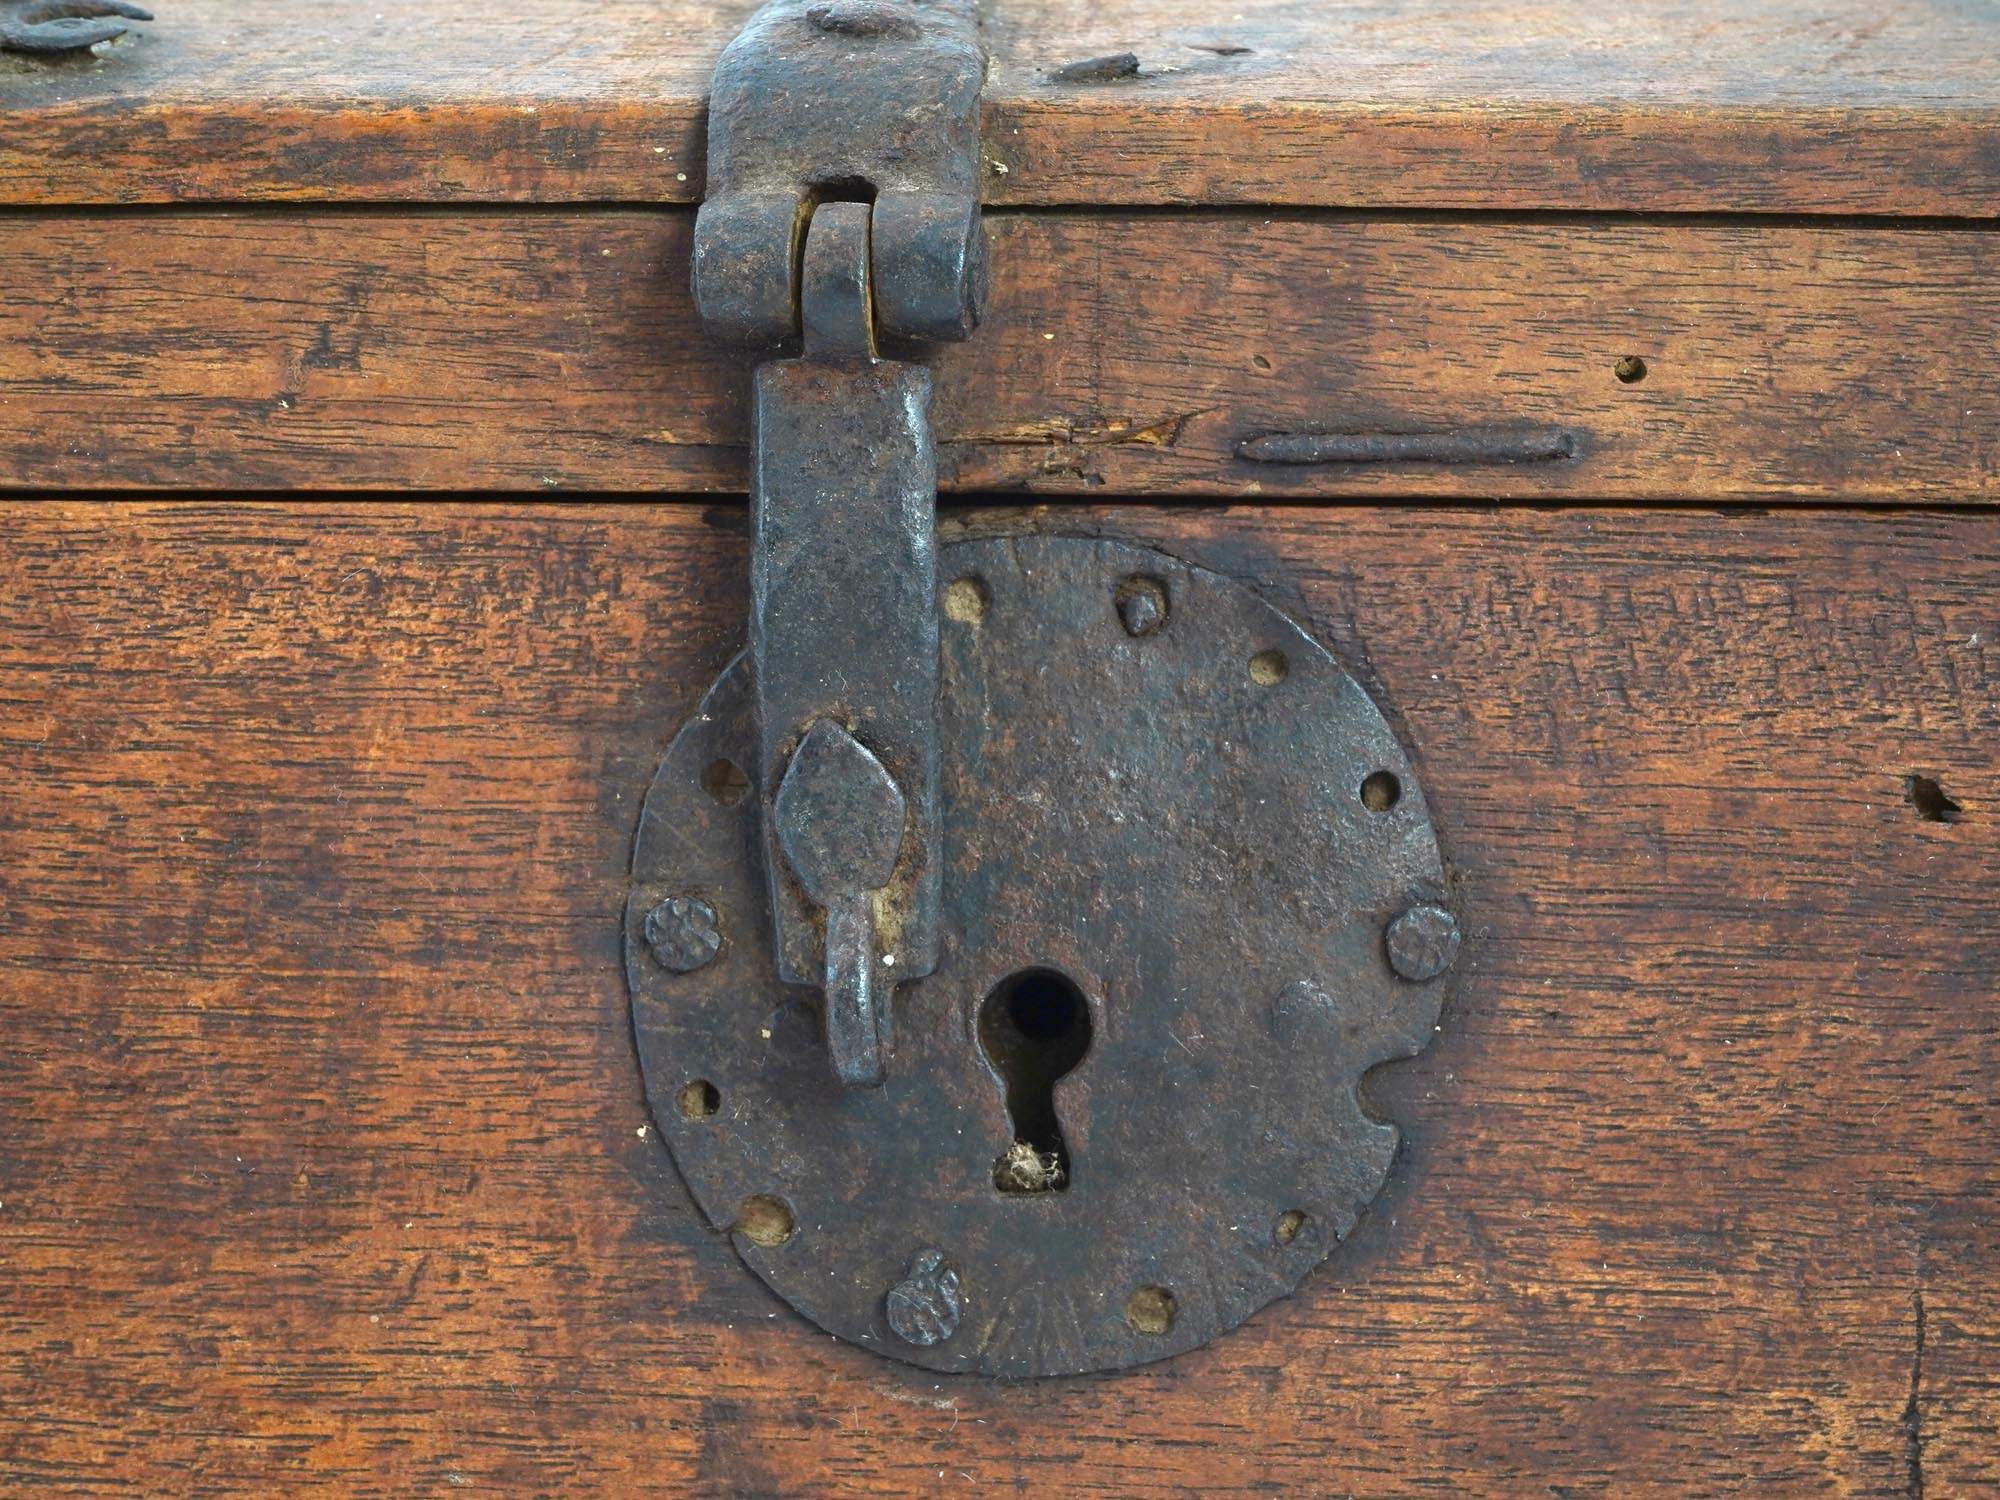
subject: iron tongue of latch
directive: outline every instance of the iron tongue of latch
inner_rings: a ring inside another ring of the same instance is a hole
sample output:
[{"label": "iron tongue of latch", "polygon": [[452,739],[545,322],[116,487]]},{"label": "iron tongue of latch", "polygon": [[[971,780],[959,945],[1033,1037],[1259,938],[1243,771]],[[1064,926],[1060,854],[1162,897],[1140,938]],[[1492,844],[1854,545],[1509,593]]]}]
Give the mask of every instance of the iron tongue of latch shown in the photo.
[{"label": "iron tongue of latch", "polygon": [[754,536],[751,639],[755,670],[766,855],[782,977],[825,984],[825,1030],[836,1070],[850,1086],[882,1083],[894,979],[928,974],[935,964],[940,878],[937,711],[939,656],[935,527],[935,462],[928,420],[930,377],[921,367],[874,358],[868,311],[868,208],[855,202],[822,205],[813,216],[804,257],[805,357],[765,363],[755,375]]},{"label": "iron tongue of latch", "polygon": [[758,717],[757,791],[780,977],[825,989],[825,1033],[836,1074],[851,1087],[884,1082],[895,983],[932,973],[937,959],[941,874],[938,729],[939,635],[935,525],[936,467],[927,370],[876,355],[876,330],[901,339],[965,339],[976,325],[985,275],[977,173],[978,95],[986,65],[970,0],[772,0],[722,55],[711,92],[708,195],[696,224],[696,301],[711,332],[765,346],[803,334],[802,355],[763,363],[754,379],[752,646]]}]

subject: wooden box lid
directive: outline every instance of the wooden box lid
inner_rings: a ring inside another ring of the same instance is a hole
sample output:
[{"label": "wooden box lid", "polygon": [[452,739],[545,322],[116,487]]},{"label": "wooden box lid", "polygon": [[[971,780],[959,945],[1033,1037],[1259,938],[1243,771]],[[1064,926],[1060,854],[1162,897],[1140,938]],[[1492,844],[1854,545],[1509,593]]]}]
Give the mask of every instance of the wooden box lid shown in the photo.
[{"label": "wooden box lid", "polygon": [[[1982,379],[2000,299],[2000,11],[1958,0],[1476,0],[1241,0],[1213,10],[1184,0],[991,0],[982,152],[994,286],[975,340],[927,352],[946,492],[1300,499],[1331,496],[1982,502],[2000,494],[2000,388]],[[0,403],[0,486],[42,489],[740,493],[746,488],[748,355],[707,338],[687,290],[710,75],[753,0],[550,0],[482,9],[363,0],[158,0],[159,18],[94,54],[53,62],[0,55],[0,202],[37,211],[0,215]],[[1262,444],[1331,432],[1356,439],[1495,432],[1528,459],[1388,458],[1273,462]]]},{"label": "wooden box lid", "polygon": [[[1989,6],[1943,0],[1671,0],[1636,6],[1589,0],[1227,0],[1217,7],[1178,0],[994,0],[986,31],[994,59],[986,94],[987,201],[999,205],[1247,205],[1434,209],[1982,215],[2000,213],[2000,20]],[[378,0],[160,0],[159,19],[85,61],[0,63],[0,202],[85,204],[216,201],[693,202],[701,196],[704,99],[714,58],[752,8],[750,0],[552,0],[528,6],[383,5]],[[1073,65],[1130,52],[1137,76],[1099,69]]]}]

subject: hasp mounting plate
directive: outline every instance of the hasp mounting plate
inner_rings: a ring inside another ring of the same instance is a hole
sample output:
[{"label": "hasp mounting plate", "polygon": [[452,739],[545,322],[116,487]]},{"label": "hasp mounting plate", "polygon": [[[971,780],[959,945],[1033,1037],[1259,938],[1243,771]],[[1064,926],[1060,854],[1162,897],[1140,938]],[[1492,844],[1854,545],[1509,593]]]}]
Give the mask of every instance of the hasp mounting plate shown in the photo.
[{"label": "hasp mounting plate", "polygon": [[751,654],[728,667],[667,751],[642,811],[624,930],[635,1034],[653,1114],[701,1211],[777,1295],[838,1337],[931,1369],[1024,1378],[1131,1366],[1201,1345],[1294,1288],[1341,1241],[1386,1179],[1398,1136],[1364,1107],[1359,1085],[1372,1066],[1418,1052],[1433,1034],[1459,938],[1437,841],[1410,759],[1367,690],[1283,612],[1225,576],[1125,542],[1036,533],[956,542],[940,549],[941,672],[938,702],[942,891],[935,970],[900,988],[880,1086],[846,1087],[828,1063],[822,992],[781,981],[775,959],[761,807],[750,781],[759,753]]}]

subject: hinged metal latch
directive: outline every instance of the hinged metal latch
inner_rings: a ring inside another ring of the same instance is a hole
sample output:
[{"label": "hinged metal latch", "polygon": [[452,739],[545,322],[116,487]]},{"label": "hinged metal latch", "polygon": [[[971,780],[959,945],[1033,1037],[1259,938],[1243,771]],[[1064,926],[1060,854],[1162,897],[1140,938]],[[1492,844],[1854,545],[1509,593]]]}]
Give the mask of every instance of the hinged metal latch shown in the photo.
[{"label": "hinged metal latch", "polygon": [[129,29],[125,21],[153,21],[152,13],[128,0],[0,0],[0,50],[37,54],[60,54],[85,50],[122,37]]},{"label": "hinged metal latch", "polygon": [[755,375],[752,495],[755,543],[751,640],[757,680],[759,797],[779,971],[787,982],[824,985],[826,1038],[838,1076],[851,1087],[883,1082],[895,983],[931,974],[937,961],[939,886],[935,464],[927,370],[876,356],[876,337],[963,340],[977,324],[985,258],[977,189],[978,100],[986,65],[970,0],[773,0],[727,48],[718,66],[710,111],[709,191],[697,221],[694,287],[706,326],[729,339],[767,346],[803,333],[803,356],[765,363]]}]

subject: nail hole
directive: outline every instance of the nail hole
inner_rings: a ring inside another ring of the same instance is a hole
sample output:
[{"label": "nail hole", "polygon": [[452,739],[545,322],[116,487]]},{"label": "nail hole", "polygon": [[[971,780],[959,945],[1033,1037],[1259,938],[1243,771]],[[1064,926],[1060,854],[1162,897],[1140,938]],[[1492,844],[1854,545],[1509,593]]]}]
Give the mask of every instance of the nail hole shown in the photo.
[{"label": "nail hole", "polygon": [[1649,372],[1645,360],[1637,355],[1626,355],[1618,360],[1614,367],[1615,379],[1626,385],[1636,384],[1644,380]]},{"label": "nail hole", "polygon": [[1054,969],[1039,968],[1020,971],[1004,980],[982,1002],[977,1024],[980,1045],[1004,1088],[1013,1140],[995,1162],[994,1184],[1001,1193],[1018,1194],[1065,1191],[1070,1179],[1070,1157],[1054,1104],[1054,1085],[1081,1062],[1092,1042],[1092,1024],[1087,1001],[1075,983]]},{"label": "nail hole", "polygon": [[1283,681],[1289,673],[1288,657],[1281,651],[1273,649],[1260,652],[1253,656],[1249,665],[1251,680],[1261,686],[1273,686]]},{"label": "nail hole", "polygon": [[1360,798],[1369,812],[1380,813],[1393,809],[1401,799],[1402,791],[1399,779],[1392,773],[1385,771],[1376,771],[1365,778],[1360,789]]},{"label": "nail hole", "polygon": [[749,790],[749,782],[746,773],[732,761],[725,757],[710,762],[703,770],[701,780],[704,790],[719,804],[732,807],[740,803]]},{"label": "nail hole", "polygon": [[720,1108],[721,1098],[719,1090],[708,1080],[698,1079],[687,1084],[678,1094],[678,1109],[683,1117],[691,1120],[708,1118],[716,1114]]},{"label": "nail hole", "polygon": [[1295,1209],[1284,1212],[1277,1221],[1274,1232],[1275,1241],[1280,1245],[1288,1245],[1294,1242],[1309,1222],[1309,1217],[1305,1212]]},{"label": "nail hole", "polygon": [[1252,359],[1253,365],[1260,370],[1268,371],[1273,368],[1272,361],[1260,354],[1253,354]]},{"label": "nail hole", "polygon": [[1904,777],[1905,798],[1916,810],[1923,821],[1949,824],[1959,822],[1963,808],[1944,791],[1938,779],[1915,774]]},{"label": "nail hole", "polygon": [[944,613],[952,620],[968,624],[977,624],[982,621],[990,604],[991,595],[988,585],[980,578],[968,576],[953,581],[945,590],[943,601]]},{"label": "nail hole", "polygon": [[758,1246],[769,1248],[781,1245],[792,1237],[796,1227],[792,1211],[782,1200],[768,1195],[757,1195],[744,1199],[738,1209],[734,1230]]},{"label": "nail hole", "polygon": [[1126,1311],[1127,1321],[1134,1330],[1144,1335],[1157,1336],[1167,1334],[1172,1328],[1176,1312],[1176,1302],[1171,1292],[1164,1287],[1150,1284],[1135,1290],[1128,1300]]}]

